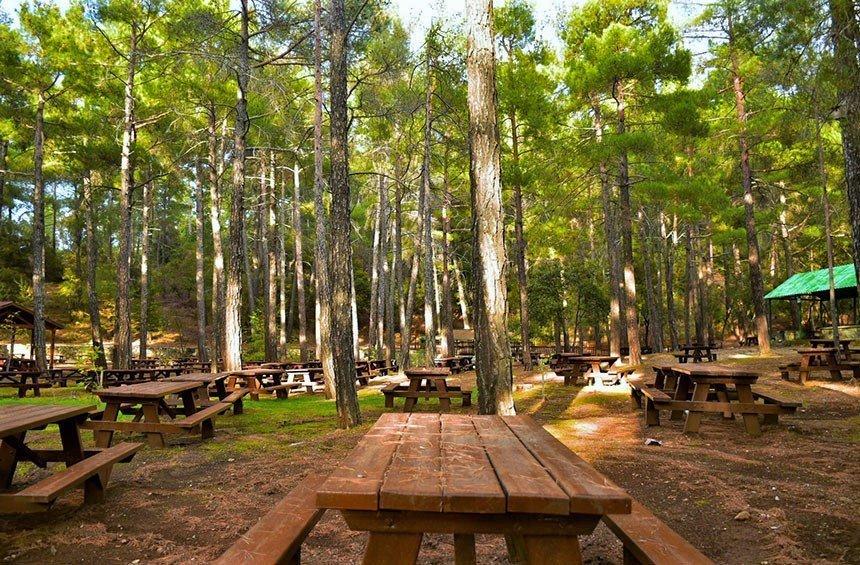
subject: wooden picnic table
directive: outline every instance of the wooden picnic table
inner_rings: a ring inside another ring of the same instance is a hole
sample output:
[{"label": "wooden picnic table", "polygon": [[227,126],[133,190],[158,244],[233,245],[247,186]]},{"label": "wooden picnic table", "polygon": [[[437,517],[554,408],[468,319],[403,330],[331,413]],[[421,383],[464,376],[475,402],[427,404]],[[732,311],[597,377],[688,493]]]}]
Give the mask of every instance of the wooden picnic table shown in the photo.
[{"label": "wooden picnic table", "polygon": [[11,388],[18,388],[17,396],[21,398],[25,397],[27,390],[33,390],[34,396],[41,396],[40,389],[46,387],[50,387],[52,383],[42,380],[43,373],[36,370],[14,370],[10,371],[4,371],[0,372],[0,387]]},{"label": "wooden picnic table", "polygon": [[[83,486],[85,504],[103,501],[104,492],[113,464],[121,460],[128,461],[142,445],[133,443],[120,444],[109,450],[95,449],[84,449],[79,432],[79,425],[96,406],[20,405],[0,407],[0,491],[7,491],[12,488],[14,475],[19,462],[30,462],[41,468],[47,468],[47,464],[53,462],[63,462],[67,468],[14,493],[0,492],[0,512],[36,512],[48,509],[59,496],[70,490]],[[26,445],[25,439],[28,432],[35,430],[42,430],[55,423],[60,431],[61,449],[35,449]]]},{"label": "wooden picnic table", "polygon": [[839,379],[843,378],[841,372],[844,368],[850,369],[854,368],[849,364],[840,363],[838,356],[838,349],[832,347],[813,347],[796,349],[801,356],[801,360],[798,370],[800,383],[805,384],[811,371],[814,370],[827,370],[833,378]]},{"label": "wooden picnic table", "polygon": [[130,367],[133,369],[154,368],[158,366],[160,362],[158,358],[134,358],[130,360]]},{"label": "wooden picnic table", "polygon": [[475,563],[475,534],[505,535],[510,546],[525,554],[529,563],[579,563],[581,559],[578,536],[590,534],[604,514],[630,514],[632,499],[527,416],[484,416],[384,413],[349,455],[317,489],[316,500],[318,508],[339,509],[350,529],[370,532],[363,563],[416,563],[424,533],[453,534],[456,563]]},{"label": "wooden picnic table", "polygon": [[148,367],[144,368],[92,370],[90,372],[97,380],[100,376],[102,386],[114,386],[122,384],[134,384],[152,381],[156,381],[180,374],[184,371],[180,368],[176,367]]},{"label": "wooden picnic table", "polygon": [[450,369],[452,373],[467,371],[472,364],[472,357],[467,355],[456,355],[458,356],[440,357],[434,359],[434,366],[438,368],[445,368]]},{"label": "wooden picnic table", "polygon": [[439,399],[440,410],[449,410],[451,405],[451,398],[460,397],[464,406],[471,406],[471,389],[449,383],[447,380],[452,374],[449,368],[428,367],[407,369],[404,374],[409,380],[408,386],[391,382],[381,390],[385,396],[385,407],[393,407],[393,401],[395,397],[405,397],[404,412],[411,412],[417,403],[418,399],[423,397],[427,400],[432,397]]},{"label": "wooden picnic table", "polygon": [[209,388],[214,386],[215,394],[219,401],[227,397],[229,393],[227,392],[226,381],[231,374],[227,372],[213,373],[200,372],[202,373],[186,373],[170,377],[164,380],[164,382],[193,382],[198,383],[198,403],[205,403],[209,401]]},{"label": "wooden picnic table", "polygon": [[[199,429],[203,439],[211,438],[214,433],[212,418],[230,408],[230,404],[220,403],[202,408],[197,403],[197,396],[195,392],[200,386],[199,382],[190,381],[179,382],[159,381],[112,387],[94,391],[106,405],[101,418],[85,422],[82,426],[93,430],[97,447],[109,447],[115,431],[133,432],[146,434],[148,445],[155,447],[162,447],[166,445],[163,435],[192,432]],[[171,395],[177,395],[181,401],[181,407],[172,406],[168,401]],[[134,415],[133,421],[119,421],[120,413],[129,413]],[[180,412],[184,415],[185,419],[179,419]],[[162,415],[168,419],[162,421]]]},{"label": "wooden picnic table", "polygon": [[681,354],[673,354],[682,363],[686,363],[691,359],[697,363],[716,361],[717,359],[717,354],[712,350],[716,348],[710,344],[706,345],[698,344],[685,344],[678,347],[684,352]]},{"label": "wooden picnic table", "polygon": [[[847,359],[851,359],[851,349],[850,345],[853,339],[838,339],[838,353]],[[834,348],[834,339],[818,338],[810,338],[809,340],[811,348]]]},{"label": "wooden picnic table", "polygon": [[[672,368],[678,377],[675,399],[679,404],[672,407],[676,413],[682,410],[688,410],[684,428],[685,434],[698,432],[702,417],[707,412],[718,412],[723,414],[724,418],[731,419],[738,413],[742,415],[747,433],[757,437],[761,432],[757,414],[766,414],[765,405],[756,403],[751,387],[758,379],[758,373],[744,369],[704,364],[690,363]],[[732,385],[737,395],[737,402],[730,401],[728,385]],[[709,399],[711,391],[715,392],[716,402]],[[692,400],[686,400],[692,387]]]},{"label": "wooden picnic table", "polygon": [[[290,389],[299,387],[299,384],[289,383],[283,382],[283,377],[286,372],[285,369],[274,367],[260,367],[230,372],[229,374],[227,387],[231,389],[236,387],[237,379],[243,379],[252,399],[259,400],[259,393],[261,390],[270,393],[278,398],[288,398]],[[272,380],[271,384],[267,383],[266,380]]]}]

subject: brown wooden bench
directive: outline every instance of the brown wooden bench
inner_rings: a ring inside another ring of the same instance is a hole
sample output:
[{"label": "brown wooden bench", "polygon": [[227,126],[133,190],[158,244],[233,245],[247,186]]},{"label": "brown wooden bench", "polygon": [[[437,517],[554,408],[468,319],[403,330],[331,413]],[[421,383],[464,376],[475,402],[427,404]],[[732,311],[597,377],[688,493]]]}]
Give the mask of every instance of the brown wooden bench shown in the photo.
[{"label": "brown wooden bench", "polygon": [[300,564],[300,552],[302,543],[326,511],[316,507],[316,490],[325,477],[315,477],[310,479],[305,479],[292,490],[213,563],[220,565],[233,565],[239,563],[260,565],[277,564]]},{"label": "brown wooden bench", "polygon": [[283,383],[273,385],[264,385],[261,389],[276,396],[276,398],[285,399],[289,397],[289,392],[293,389],[303,386],[299,383]]},{"label": "brown wooden bench", "polygon": [[143,447],[143,443],[123,442],[112,447],[102,449],[69,467],[15,493],[9,494],[0,494],[0,511],[20,513],[31,512],[39,512],[49,509],[60,495],[84,485],[84,504],[98,503],[104,501],[104,494],[114,463],[130,461],[136,452]]},{"label": "brown wooden bench", "polygon": [[602,520],[623,543],[624,564],[663,565],[705,565],[713,562],[655,516],[641,504],[633,499],[631,514],[605,514]]},{"label": "brown wooden bench", "polygon": [[214,437],[214,418],[232,408],[232,404],[224,402],[219,402],[195,412],[190,416],[175,421],[176,426],[183,429],[193,429],[200,425],[201,439],[207,439]]},{"label": "brown wooden bench", "polygon": [[243,413],[243,399],[250,391],[246,388],[239,388],[241,389],[236,389],[220,401],[223,403],[228,403],[232,405],[233,413],[234,415]]},{"label": "brown wooden bench", "polygon": [[[760,400],[766,404],[777,405],[781,408],[781,414],[794,414],[798,408],[802,407],[802,403],[798,402],[784,400],[770,393],[766,394],[757,391],[753,391],[753,396],[755,400]],[[779,414],[764,414],[764,422],[770,424],[777,424]]]},{"label": "brown wooden bench", "polygon": [[[396,383],[390,383],[381,389],[385,397],[384,402],[385,407],[390,408],[394,408],[394,398],[397,397],[409,398],[415,396],[413,392]],[[461,399],[462,406],[466,407],[471,406],[472,389],[467,387],[461,387],[453,389],[449,388],[449,392],[445,393],[434,392],[432,396],[436,398]],[[416,395],[420,398],[426,394],[422,391]]]},{"label": "brown wooden bench", "polygon": [[662,390],[649,385],[644,385],[638,388],[645,400],[646,426],[653,426],[659,425],[659,412],[662,406],[672,402],[672,398]]}]

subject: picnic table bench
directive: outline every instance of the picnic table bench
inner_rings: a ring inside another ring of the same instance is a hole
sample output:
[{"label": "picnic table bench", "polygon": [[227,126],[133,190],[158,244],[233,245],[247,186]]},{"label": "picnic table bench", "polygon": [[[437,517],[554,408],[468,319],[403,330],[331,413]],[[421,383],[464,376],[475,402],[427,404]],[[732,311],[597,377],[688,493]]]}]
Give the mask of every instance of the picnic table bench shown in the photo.
[{"label": "picnic table bench", "polygon": [[[834,340],[825,338],[811,338],[808,340],[811,348],[834,348]],[[849,358],[851,353],[851,348],[850,346],[852,339],[839,338],[841,339],[837,340],[839,353],[843,354],[847,358]]]},{"label": "picnic table bench", "polygon": [[229,372],[227,388],[236,388],[238,378],[243,379],[252,399],[259,400],[259,393],[261,390],[269,393],[279,399],[287,399],[290,391],[302,386],[301,384],[292,382],[284,382],[283,377],[286,371],[283,368],[259,366],[261,367]]},{"label": "picnic table bench", "polygon": [[11,370],[0,372],[0,387],[9,388],[17,388],[17,394],[19,398],[25,397],[28,390],[33,390],[34,396],[41,396],[40,389],[52,386],[52,383],[42,379],[43,373],[37,370]]},{"label": "picnic table bench", "polygon": [[[79,426],[95,406],[16,405],[0,407],[0,513],[24,513],[48,510],[60,496],[76,488],[83,487],[85,504],[101,502],[114,464],[127,461],[143,446],[139,443],[121,443],[106,449],[84,449],[81,440]],[[17,464],[23,461],[31,462],[44,469],[51,462],[63,462],[66,468],[16,492],[3,492],[11,489]],[[61,442],[61,449],[32,449],[24,442],[28,431],[45,429],[50,424],[58,424]]]},{"label": "picnic table bench", "polygon": [[810,373],[814,371],[828,371],[833,379],[842,379],[842,370],[851,371],[855,379],[860,378],[860,362],[849,360],[839,361],[839,350],[832,347],[813,347],[796,349],[801,356],[801,360],[799,364],[792,363],[780,365],[779,369],[783,379],[789,380],[792,373],[797,373],[800,384],[805,385]]},{"label": "picnic table bench", "polygon": [[385,406],[390,408],[394,407],[394,397],[405,397],[404,412],[412,412],[419,398],[427,400],[432,397],[439,399],[440,410],[446,410],[450,409],[452,398],[460,398],[463,406],[470,406],[472,389],[448,383],[447,379],[452,375],[448,368],[416,368],[406,370],[405,374],[409,381],[408,385],[390,383],[382,389],[385,399]]},{"label": "picnic table bench", "polygon": [[[214,436],[214,417],[233,407],[230,402],[220,402],[204,407],[198,406],[196,390],[201,386],[199,382],[148,382],[102,389],[94,392],[106,405],[101,415],[83,423],[82,427],[93,430],[97,447],[109,447],[115,431],[145,433],[149,445],[153,447],[166,447],[164,436],[168,434],[199,433],[204,440]],[[178,395],[181,400],[181,407],[172,406],[168,400],[171,395]],[[118,420],[121,413],[129,413],[135,415],[132,421]],[[180,411],[184,418],[178,418]]]},{"label": "picnic table bench", "polygon": [[709,362],[713,362],[717,360],[717,355],[713,345],[689,344],[678,346],[683,351],[672,354],[681,363],[686,363],[691,360],[696,363]]},{"label": "picnic table bench", "polygon": [[[777,423],[779,414],[793,414],[800,405],[796,403],[783,401],[772,396],[752,391],[751,385],[758,380],[758,374],[747,370],[710,364],[690,364],[662,368],[654,385],[637,385],[633,387],[635,400],[640,403],[644,397],[645,403],[646,425],[659,425],[659,410],[671,410],[671,419],[680,420],[686,411],[685,434],[698,432],[703,415],[707,413],[721,413],[725,419],[734,419],[735,414],[741,414],[747,433],[757,437],[761,432],[758,416],[763,415],[765,423]],[[676,384],[674,390],[664,387],[667,373],[673,374]]]},{"label": "picnic table bench", "polygon": [[350,529],[370,532],[363,563],[415,563],[424,533],[454,534],[454,559],[459,563],[475,563],[475,534],[503,534],[518,554],[525,555],[528,563],[567,563],[581,560],[578,536],[590,533],[604,515],[630,513],[632,499],[527,416],[478,416],[439,414],[388,414],[384,414],[353,450],[317,490],[316,506],[340,511]]},{"label": "picnic table bench", "polygon": [[[231,374],[225,371],[218,373],[185,373],[168,378],[163,382],[197,382],[199,386],[195,391],[197,396],[196,405],[201,406],[208,406],[220,402],[230,403],[234,414],[241,414],[243,410],[243,397],[249,393],[248,388],[240,388],[227,392],[226,381]],[[215,401],[210,399],[210,393],[214,393]]]}]

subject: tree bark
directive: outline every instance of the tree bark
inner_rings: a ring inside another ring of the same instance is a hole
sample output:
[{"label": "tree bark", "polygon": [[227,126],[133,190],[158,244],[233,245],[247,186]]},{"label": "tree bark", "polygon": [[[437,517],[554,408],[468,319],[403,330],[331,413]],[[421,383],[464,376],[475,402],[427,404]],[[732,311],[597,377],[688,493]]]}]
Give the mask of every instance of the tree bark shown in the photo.
[{"label": "tree bark", "polygon": [[138,58],[138,25],[133,22],[131,26],[130,43],[126,73],[124,100],[124,114],[121,156],[120,193],[119,207],[120,220],[119,249],[117,263],[116,327],[114,338],[114,368],[129,369],[132,352],[130,296],[131,292],[130,275],[131,259],[131,226],[132,194],[134,186],[134,177],[136,133],[135,100],[135,82]]},{"label": "tree bark", "polygon": [[299,163],[295,162],[293,170],[293,181],[292,226],[294,238],[294,263],[296,282],[298,321],[298,334],[301,362],[307,361],[307,316],[304,274],[303,238],[300,209],[301,203],[300,168]]},{"label": "tree bark", "polygon": [[323,147],[323,103],[322,58],[322,28],[321,17],[322,11],[321,0],[314,0],[314,191],[315,233],[314,276],[318,314],[316,327],[318,352],[323,370],[326,398],[331,399],[335,398],[337,385],[332,350],[331,296],[327,213],[324,202]]},{"label": "tree bark", "polygon": [[213,252],[211,314],[213,342],[211,367],[213,371],[217,371],[224,351],[225,301],[224,260],[221,223],[221,175],[223,171],[223,151],[218,151],[217,118],[214,103],[208,107],[208,165],[210,205],[210,221],[212,234]]},{"label": "tree bark", "polygon": [[426,56],[427,85],[425,98],[424,149],[422,171],[422,188],[420,202],[420,213],[423,219],[421,232],[423,259],[425,350],[425,361],[427,366],[431,366],[436,356],[436,336],[437,332],[435,296],[436,292],[434,269],[434,253],[432,239],[432,216],[433,204],[431,180],[431,139],[433,118],[432,107],[432,101],[434,86],[432,75],[432,57],[431,53],[432,33],[432,27],[427,39]]},{"label": "tree bark", "polygon": [[463,274],[456,257],[452,257],[452,261],[454,269],[454,274],[457,287],[458,300],[462,321],[463,321],[464,329],[469,330],[473,328],[470,320],[466,286]]},{"label": "tree bark", "polygon": [[268,187],[266,205],[267,213],[266,217],[267,223],[266,227],[267,255],[267,301],[266,356],[272,361],[277,361],[279,356],[278,339],[278,258],[277,233],[278,229],[276,205],[275,163],[274,152],[270,151],[268,155],[269,160],[268,175]]},{"label": "tree bark", "polygon": [[442,296],[440,314],[442,342],[441,354],[448,357],[454,353],[453,302],[451,279],[451,252],[450,248],[451,220],[451,210],[452,196],[450,187],[449,168],[449,150],[447,145],[444,152],[443,173],[442,231],[441,251],[442,277],[441,292]]},{"label": "tree bark", "polygon": [[[780,209],[779,216],[780,238],[783,249],[786,273],[786,279],[791,277],[795,273],[793,256],[791,252],[790,235],[787,222],[787,209],[785,193],[780,193],[779,197]],[[801,325],[799,305],[797,299],[790,299],[789,302],[792,325],[796,330],[800,330]]]},{"label": "tree bark", "polygon": [[483,414],[514,414],[513,379],[510,348],[507,334],[506,253],[504,241],[504,217],[500,176],[500,159],[493,33],[492,0],[467,0],[466,9],[468,33],[466,66],[467,70],[467,102],[469,119],[470,184],[471,188],[477,322],[476,343],[476,368],[479,397],[479,411]]},{"label": "tree bark", "polygon": [[674,290],[674,262],[675,250],[677,246],[677,216],[673,214],[673,226],[670,234],[668,233],[667,224],[667,219],[663,213],[661,213],[661,234],[664,241],[664,251],[665,273],[664,277],[666,293],[666,309],[672,350],[677,350],[679,345],[678,334],[676,322]]},{"label": "tree bark", "polygon": [[240,370],[242,363],[241,353],[242,343],[241,311],[242,307],[241,286],[242,269],[244,260],[243,247],[244,218],[245,164],[246,138],[250,125],[246,98],[250,72],[249,54],[248,7],[248,0],[241,0],[240,36],[238,50],[238,66],[236,71],[237,95],[235,110],[233,161],[233,188],[229,232],[229,242],[230,254],[227,266],[225,297],[225,345],[223,353],[225,370],[230,371]]},{"label": "tree bark", "polygon": [[852,235],[854,264],[858,285],[857,290],[860,295],[860,61],[857,54],[860,49],[860,27],[857,2],[852,0],[829,0],[831,23],[831,38],[834,50],[837,88],[839,103],[837,117],[840,124],[844,159],[846,191],[849,206]]},{"label": "tree bark", "polygon": [[640,235],[644,252],[642,256],[646,295],[646,303],[649,314],[649,342],[653,352],[658,353],[662,351],[662,319],[658,298],[658,291],[655,284],[653,258],[659,256],[654,250],[651,244],[649,225],[650,221],[646,214],[644,207],[640,207]]},{"label": "tree bark", "polygon": [[197,344],[198,358],[201,363],[208,363],[208,355],[206,339],[206,309],[204,264],[205,242],[205,233],[204,229],[205,221],[203,175],[199,161],[195,169],[195,225],[196,237],[195,260],[195,274],[197,309]]},{"label": "tree bark", "polygon": [[522,344],[523,366],[526,371],[530,371],[532,367],[530,344],[530,325],[528,299],[526,251],[526,241],[524,231],[522,185],[521,178],[519,148],[519,133],[516,112],[512,109],[509,115],[509,119],[511,128],[513,172],[513,195],[515,218],[514,224],[515,230],[515,259],[517,267],[517,276],[519,291],[520,335]]},{"label": "tree bark", "polygon": [[90,321],[91,342],[95,356],[94,361],[96,368],[103,369],[107,368],[103,342],[102,331],[96,282],[98,255],[98,245],[95,228],[96,205],[93,194],[94,173],[90,172],[83,178],[83,205],[85,212],[85,232],[87,251],[86,284],[88,310]]},{"label": "tree bark", "polygon": [[277,252],[276,260],[278,292],[278,348],[279,356],[286,358],[288,338],[287,333],[287,287],[288,283],[286,271],[288,263],[285,238],[287,197],[286,196],[286,174],[280,185],[280,201],[277,207],[277,228],[276,232]]},{"label": "tree bark", "polygon": [[330,182],[332,197],[329,237],[330,246],[331,322],[331,340],[336,384],[336,401],[340,426],[346,428],[358,425],[361,421],[355,386],[355,363],[351,301],[351,276],[352,260],[350,211],[351,201],[349,181],[347,92],[348,56],[348,28],[343,0],[331,0],[330,11],[331,32],[330,45],[330,108],[331,140],[330,155],[331,169]]},{"label": "tree bark", "polygon": [[[2,218],[2,213],[5,202],[6,171],[7,165],[7,158],[9,145],[9,141],[5,139],[0,139],[0,218]],[[11,210],[11,203],[9,207]]]},{"label": "tree bark", "polygon": [[[392,264],[393,262],[393,279],[390,292],[395,295],[398,312],[398,329],[401,341],[401,353],[398,360],[400,366],[404,367],[405,360],[408,355],[408,347],[404,349],[403,345],[407,329],[406,303],[403,293],[403,264],[402,241],[402,211],[403,187],[398,158],[395,162],[395,178],[396,176],[394,211],[394,235]],[[394,351],[394,329],[390,328],[392,333],[390,340],[392,351]]]},{"label": "tree bark", "polygon": [[[389,311],[387,307],[388,286],[390,273],[388,266],[389,213],[387,176],[382,176],[380,180],[379,192],[380,222],[379,262],[377,304],[376,342],[371,344],[379,354],[383,354],[384,344],[385,329],[388,322]],[[389,353],[384,353],[387,358]]]},{"label": "tree bark", "polygon": [[[381,207],[381,201],[378,201],[374,216],[372,239],[372,253],[370,279],[370,295],[369,308],[368,331],[367,338],[369,348],[375,348],[378,340],[379,296],[380,262],[380,241],[382,236],[380,228],[380,224],[382,212]],[[377,180],[381,185],[384,175],[379,174]]]},{"label": "tree bark", "polygon": [[748,247],[748,257],[751,297],[754,309],[756,329],[759,345],[759,351],[762,355],[770,353],[769,329],[765,309],[763,283],[760,262],[760,255],[755,218],[755,209],[752,182],[753,182],[749,146],[747,136],[747,114],[745,103],[744,82],[741,76],[737,57],[733,50],[732,24],[730,19],[729,24],[729,44],[731,60],[731,74],[739,131],[738,139],[740,152],[740,162],[744,195],[745,224]]},{"label": "tree bark", "polygon": [[837,351],[841,351],[839,340],[839,325],[834,273],[834,254],[831,221],[831,208],[828,193],[828,181],[825,163],[825,156],[823,143],[821,137],[821,125],[820,120],[816,125],[816,136],[819,174],[822,186],[822,203],[824,219],[825,234],[828,268],[828,298],[831,322],[833,333],[833,346]]},{"label": "tree bark", "polygon": [[695,265],[692,231],[688,221],[685,230],[685,286],[684,309],[685,344],[690,344],[694,341],[691,328],[692,314],[692,309],[695,303],[696,287],[694,284],[694,263]]},{"label": "tree bark", "polygon": [[141,216],[140,276],[140,312],[139,335],[139,353],[141,357],[147,358],[149,325],[149,282],[150,226],[152,213],[154,185],[150,180],[143,186],[143,204]]},{"label": "tree bark", "polygon": [[[621,152],[619,163],[619,224],[621,229],[624,270],[624,281],[626,305],[626,323],[629,353],[628,362],[633,365],[641,364],[641,353],[639,339],[639,329],[632,241],[632,213],[630,189],[628,157],[626,149]],[[616,85],[616,98],[618,105],[618,134],[623,135],[626,131],[626,106],[624,85],[620,83]]]},{"label": "tree bark", "polygon": [[[415,297],[417,290],[417,283],[420,266],[420,242],[416,240],[416,245],[411,260],[410,277],[406,301],[404,308],[404,314],[405,322],[402,327],[401,334],[401,361],[402,369],[408,369],[411,365],[411,359],[410,350],[412,331],[412,323],[414,308]],[[419,224],[419,234],[423,226]]]},{"label": "tree bark", "polygon": [[[44,91],[39,91],[34,128],[34,181],[32,201],[33,211],[32,257],[33,263],[32,283],[34,302],[34,324],[32,334],[32,349],[35,354],[36,369],[43,373],[48,367],[46,356],[45,295],[45,231],[43,166],[44,154],[44,112],[46,100]],[[10,358],[12,352],[10,347]]]}]

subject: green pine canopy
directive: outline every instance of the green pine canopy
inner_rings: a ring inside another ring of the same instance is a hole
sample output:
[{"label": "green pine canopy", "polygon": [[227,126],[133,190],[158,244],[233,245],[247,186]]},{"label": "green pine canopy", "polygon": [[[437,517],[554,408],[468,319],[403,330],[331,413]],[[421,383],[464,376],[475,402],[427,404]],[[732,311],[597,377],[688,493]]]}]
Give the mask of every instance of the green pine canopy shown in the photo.
[{"label": "green pine canopy", "polygon": [[[824,300],[828,298],[829,292],[829,285],[828,268],[795,274],[778,286],[765,296],[765,300],[798,298],[805,297]],[[834,267],[834,279],[837,298],[846,298],[857,297],[857,280],[853,263]]]}]

